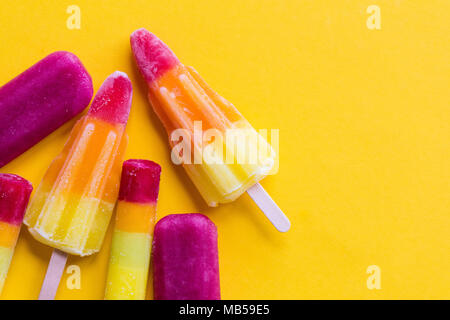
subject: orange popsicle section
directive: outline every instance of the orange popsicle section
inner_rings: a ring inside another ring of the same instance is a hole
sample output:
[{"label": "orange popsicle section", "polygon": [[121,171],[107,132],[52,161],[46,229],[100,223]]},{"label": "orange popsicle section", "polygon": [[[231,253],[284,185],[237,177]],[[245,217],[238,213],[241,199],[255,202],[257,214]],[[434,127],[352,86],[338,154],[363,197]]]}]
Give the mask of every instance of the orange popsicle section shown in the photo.
[{"label": "orange popsicle section", "polygon": [[6,247],[10,248],[15,246],[20,230],[20,226],[13,225],[5,222],[0,222],[0,246]]},{"label": "orange popsicle section", "polygon": [[137,203],[133,203],[125,201],[119,201],[117,205],[116,219],[115,224],[115,229],[122,231],[136,233],[147,233],[153,236],[153,232],[156,214],[156,203],[146,204]]}]

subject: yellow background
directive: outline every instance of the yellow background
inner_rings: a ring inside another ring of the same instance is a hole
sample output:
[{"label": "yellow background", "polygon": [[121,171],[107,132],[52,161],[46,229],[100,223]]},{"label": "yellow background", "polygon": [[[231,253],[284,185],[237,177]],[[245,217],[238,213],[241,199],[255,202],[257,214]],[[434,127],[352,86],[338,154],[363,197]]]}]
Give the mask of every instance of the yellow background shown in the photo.
[{"label": "yellow background", "polygon": [[[172,213],[203,212],[218,225],[222,295],[224,299],[397,298],[450,298],[449,218],[450,164],[449,33],[450,1],[353,0],[343,1],[211,0],[179,1],[130,0],[116,1],[68,1],[2,0],[0,6],[0,83],[5,83],[54,50],[68,50],[78,55],[92,76],[96,90],[109,74],[118,69],[128,73],[134,85],[134,99],[128,129],[130,140],[126,158],[149,158],[163,165],[158,218]],[[286,234],[277,233],[246,194],[234,203],[216,208],[207,208],[182,169],[171,164],[166,134],[146,100],[146,88],[135,67],[129,45],[129,33],[140,27],[146,27],[168,44],[185,64],[193,65],[217,91],[234,103],[256,128],[280,129],[280,169],[277,175],[266,178],[262,184],[291,219],[292,229]],[[52,249],[35,241],[23,227],[2,298],[36,299]],[[19,174],[30,180],[36,188],[50,162],[60,152],[74,121],[54,133],[0,171]],[[70,258],[68,263],[80,265],[82,273],[82,290],[67,290],[64,277],[57,295],[58,299],[102,299],[111,238],[108,232],[102,252],[89,258]],[[381,30],[368,30],[366,8],[373,3],[381,8]],[[81,7],[81,30],[68,30],[66,8],[72,4]],[[381,290],[369,290],[366,285],[368,265],[378,265],[381,270]]]}]

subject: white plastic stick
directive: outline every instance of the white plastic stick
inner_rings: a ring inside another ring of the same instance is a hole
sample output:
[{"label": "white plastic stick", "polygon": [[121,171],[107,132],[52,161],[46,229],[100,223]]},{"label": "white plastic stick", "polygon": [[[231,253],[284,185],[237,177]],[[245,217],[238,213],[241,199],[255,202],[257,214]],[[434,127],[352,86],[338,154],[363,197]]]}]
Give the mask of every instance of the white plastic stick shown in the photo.
[{"label": "white plastic stick", "polygon": [[270,196],[259,183],[258,183],[253,186],[247,190],[247,192],[253,200],[263,212],[279,232],[287,232],[290,228],[291,225],[289,220],[285,214],[281,210],[277,205],[271,198]]},{"label": "white plastic stick", "polygon": [[39,300],[54,300],[66,263],[68,257],[67,253],[54,249],[49,263],[44,281],[40,291]]}]

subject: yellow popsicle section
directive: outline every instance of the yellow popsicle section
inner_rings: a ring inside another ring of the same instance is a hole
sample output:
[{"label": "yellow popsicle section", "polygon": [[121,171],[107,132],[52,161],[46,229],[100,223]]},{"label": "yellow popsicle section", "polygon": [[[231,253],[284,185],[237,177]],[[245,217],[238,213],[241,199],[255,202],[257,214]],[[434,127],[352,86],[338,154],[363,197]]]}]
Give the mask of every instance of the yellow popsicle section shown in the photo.
[{"label": "yellow popsicle section", "polygon": [[16,243],[20,230],[20,226],[16,226],[0,221],[0,293],[1,293],[5,282],[11,261],[13,256]]},{"label": "yellow popsicle section", "polygon": [[125,130],[131,104],[132,86],[126,74],[119,72],[115,72],[104,83],[97,94],[87,115],[80,119],[74,127],[68,140],[62,152],[51,164],[35,194],[25,216],[24,222],[29,228],[30,233],[39,241],[68,253],[83,256],[92,254],[100,250],[118,195],[121,169],[121,165],[127,143],[127,138]]},{"label": "yellow popsicle section", "polygon": [[120,193],[116,213],[115,224],[111,248],[105,295],[105,300],[145,300],[150,259],[152,237],[156,216],[156,205],[159,188],[160,166],[153,162],[145,160],[127,160],[123,166]]},{"label": "yellow popsicle section", "polygon": [[[264,137],[256,131],[232,104],[212,90],[194,69],[181,64],[169,48],[156,37],[145,29],[141,29],[134,32],[131,37],[131,43],[137,64],[149,87],[149,98],[154,110],[166,128],[172,150],[172,159],[181,163],[203,197],[210,206],[233,201],[253,185],[269,174],[275,163],[275,152]],[[196,138],[197,131],[200,130],[200,137]]]}]

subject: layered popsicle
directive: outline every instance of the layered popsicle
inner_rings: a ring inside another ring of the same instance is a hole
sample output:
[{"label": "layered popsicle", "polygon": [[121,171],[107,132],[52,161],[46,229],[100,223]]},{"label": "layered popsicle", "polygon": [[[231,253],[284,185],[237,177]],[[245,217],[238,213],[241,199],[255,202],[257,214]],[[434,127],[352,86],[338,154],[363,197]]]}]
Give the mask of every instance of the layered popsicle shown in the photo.
[{"label": "layered popsicle", "polygon": [[220,300],[220,284],[217,240],[218,236],[215,224],[206,216],[199,214],[176,214],[164,217],[155,226],[153,246],[153,267],[154,299],[159,300]]},{"label": "layered popsicle", "polygon": [[126,160],[123,165],[119,199],[117,206],[115,224],[112,242],[105,296],[106,300],[145,300],[151,249],[151,243],[156,215],[156,205],[158,196],[161,167],[154,162],[146,160]]},{"label": "layered popsicle", "polygon": [[17,175],[9,174],[0,174],[0,294],[1,294],[13,255],[23,218],[29,199],[31,193],[33,189],[31,183]]},{"label": "layered popsicle", "polygon": [[[265,139],[259,134],[255,130],[233,105],[215,92],[208,85],[192,67],[184,66],[167,46],[154,35],[144,29],[140,29],[131,34],[131,46],[139,69],[146,81],[149,89],[149,98],[154,110],[162,122],[169,136],[170,143],[173,151],[179,143],[177,129],[182,129],[187,132],[189,141],[185,144],[186,148],[182,151],[183,165],[187,173],[198,189],[207,203],[211,206],[233,201],[268,174],[274,165],[275,161],[275,152]],[[216,134],[214,139],[207,141],[202,135],[199,139],[195,139],[195,127],[197,122],[201,126],[202,131],[215,130],[210,132],[222,134],[223,140]],[[186,152],[190,153],[190,164],[185,161]]]},{"label": "layered popsicle", "polygon": [[0,147],[0,168],[21,154],[79,113],[89,104],[93,94],[92,80],[79,59],[72,53],[61,51],[51,54],[37,63],[21,74],[0,88]]},{"label": "layered popsicle", "polygon": [[51,164],[35,194],[26,213],[24,221],[31,233],[38,241],[70,254],[85,256],[99,251],[114,207],[118,196],[122,161],[127,143],[127,136],[125,131],[130,109],[132,96],[132,85],[126,74],[119,72],[115,72],[105,80],[94,99],[87,115],[82,118],[76,123],[62,152]]}]

